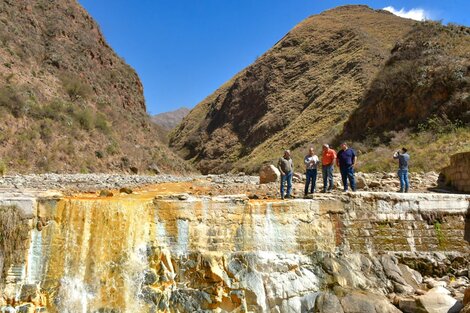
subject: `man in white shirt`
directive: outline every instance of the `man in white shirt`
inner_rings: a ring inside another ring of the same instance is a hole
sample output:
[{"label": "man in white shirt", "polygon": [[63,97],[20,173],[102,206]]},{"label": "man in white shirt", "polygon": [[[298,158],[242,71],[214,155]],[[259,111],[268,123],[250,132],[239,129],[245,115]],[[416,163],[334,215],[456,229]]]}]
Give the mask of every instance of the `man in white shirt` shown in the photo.
[{"label": "man in white shirt", "polygon": [[309,150],[308,154],[305,156],[304,161],[306,168],[306,180],[304,194],[306,196],[308,195],[309,185],[310,187],[310,193],[314,193],[316,188],[317,170],[317,166],[319,162],[319,158],[315,155],[313,147],[310,147]]}]

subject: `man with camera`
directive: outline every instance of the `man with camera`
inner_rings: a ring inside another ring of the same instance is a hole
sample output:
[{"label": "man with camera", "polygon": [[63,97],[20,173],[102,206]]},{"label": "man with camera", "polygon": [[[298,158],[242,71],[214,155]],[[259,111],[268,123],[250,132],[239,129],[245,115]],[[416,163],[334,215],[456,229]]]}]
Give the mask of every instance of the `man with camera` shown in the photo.
[{"label": "man with camera", "polygon": [[408,153],[406,148],[402,148],[401,151],[396,151],[393,156],[394,159],[398,159],[399,166],[398,175],[400,182],[400,188],[399,192],[408,192],[409,190],[408,169],[408,165],[410,157]]}]

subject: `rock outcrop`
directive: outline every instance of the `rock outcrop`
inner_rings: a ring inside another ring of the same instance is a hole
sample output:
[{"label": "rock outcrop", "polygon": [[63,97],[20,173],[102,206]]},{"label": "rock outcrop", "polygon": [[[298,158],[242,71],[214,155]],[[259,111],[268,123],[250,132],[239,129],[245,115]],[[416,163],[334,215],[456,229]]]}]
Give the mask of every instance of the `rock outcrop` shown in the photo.
[{"label": "rock outcrop", "polygon": [[469,209],[470,198],[464,195],[426,194],[357,193],[346,196],[328,195],[309,200],[266,201],[250,200],[244,195],[211,197],[169,192],[167,184],[153,189],[134,190],[132,194],[116,194],[111,198],[101,198],[93,194],[64,196],[59,193],[19,194],[3,194],[0,201],[0,215],[5,207],[14,208],[21,217],[18,221],[30,228],[21,259],[5,264],[2,260],[4,275],[0,277],[1,310],[36,309],[51,312],[194,312],[203,310],[209,312],[400,312],[399,306],[433,306],[429,292],[449,290],[444,299],[459,304],[469,283],[468,274],[470,245],[463,239],[465,215]]}]

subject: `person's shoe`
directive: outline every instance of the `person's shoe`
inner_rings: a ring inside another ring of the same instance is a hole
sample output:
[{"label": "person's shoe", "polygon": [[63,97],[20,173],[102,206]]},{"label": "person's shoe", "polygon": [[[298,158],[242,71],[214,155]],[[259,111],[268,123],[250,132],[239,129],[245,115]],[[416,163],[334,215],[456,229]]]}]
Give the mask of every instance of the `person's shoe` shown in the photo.
[{"label": "person's shoe", "polygon": [[322,193],[326,193],[327,192],[325,188],[324,190],[323,188]]},{"label": "person's shoe", "polygon": [[407,189],[406,188],[405,193],[408,193],[410,191]]},{"label": "person's shoe", "polygon": [[281,198],[283,201],[285,199],[284,195],[282,195]]},{"label": "person's shoe", "polygon": [[348,192],[348,189],[343,189],[343,192]]},{"label": "person's shoe", "polygon": [[327,192],[328,193],[332,193],[332,189],[328,189]]},{"label": "person's shoe", "polygon": [[401,189],[396,192],[400,193],[403,193],[404,191]]}]

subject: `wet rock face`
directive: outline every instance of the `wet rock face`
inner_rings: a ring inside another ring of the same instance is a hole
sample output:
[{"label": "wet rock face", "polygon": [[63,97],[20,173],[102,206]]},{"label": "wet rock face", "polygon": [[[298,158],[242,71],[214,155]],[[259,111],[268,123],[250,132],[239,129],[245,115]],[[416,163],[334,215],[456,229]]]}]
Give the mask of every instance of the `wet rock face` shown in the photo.
[{"label": "wet rock face", "polygon": [[[132,194],[117,193],[112,197],[100,197],[95,194],[76,197],[37,198],[15,195],[0,202],[18,207],[25,222],[29,223],[31,230],[23,262],[6,272],[19,272],[0,281],[0,308],[5,311],[10,307],[17,310],[21,307],[58,312],[238,312],[397,312],[400,307],[418,307],[427,301],[427,290],[438,287],[450,290],[443,298],[458,304],[468,286],[469,246],[463,239],[464,229],[463,219],[469,207],[469,198],[461,195],[362,193],[347,195],[327,195],[310,200],[267,201],[250,200],[245,196],[198,197],[188,194],[154,194],[136,190]],[[39,220],[42,228],[36,227]]]}]

